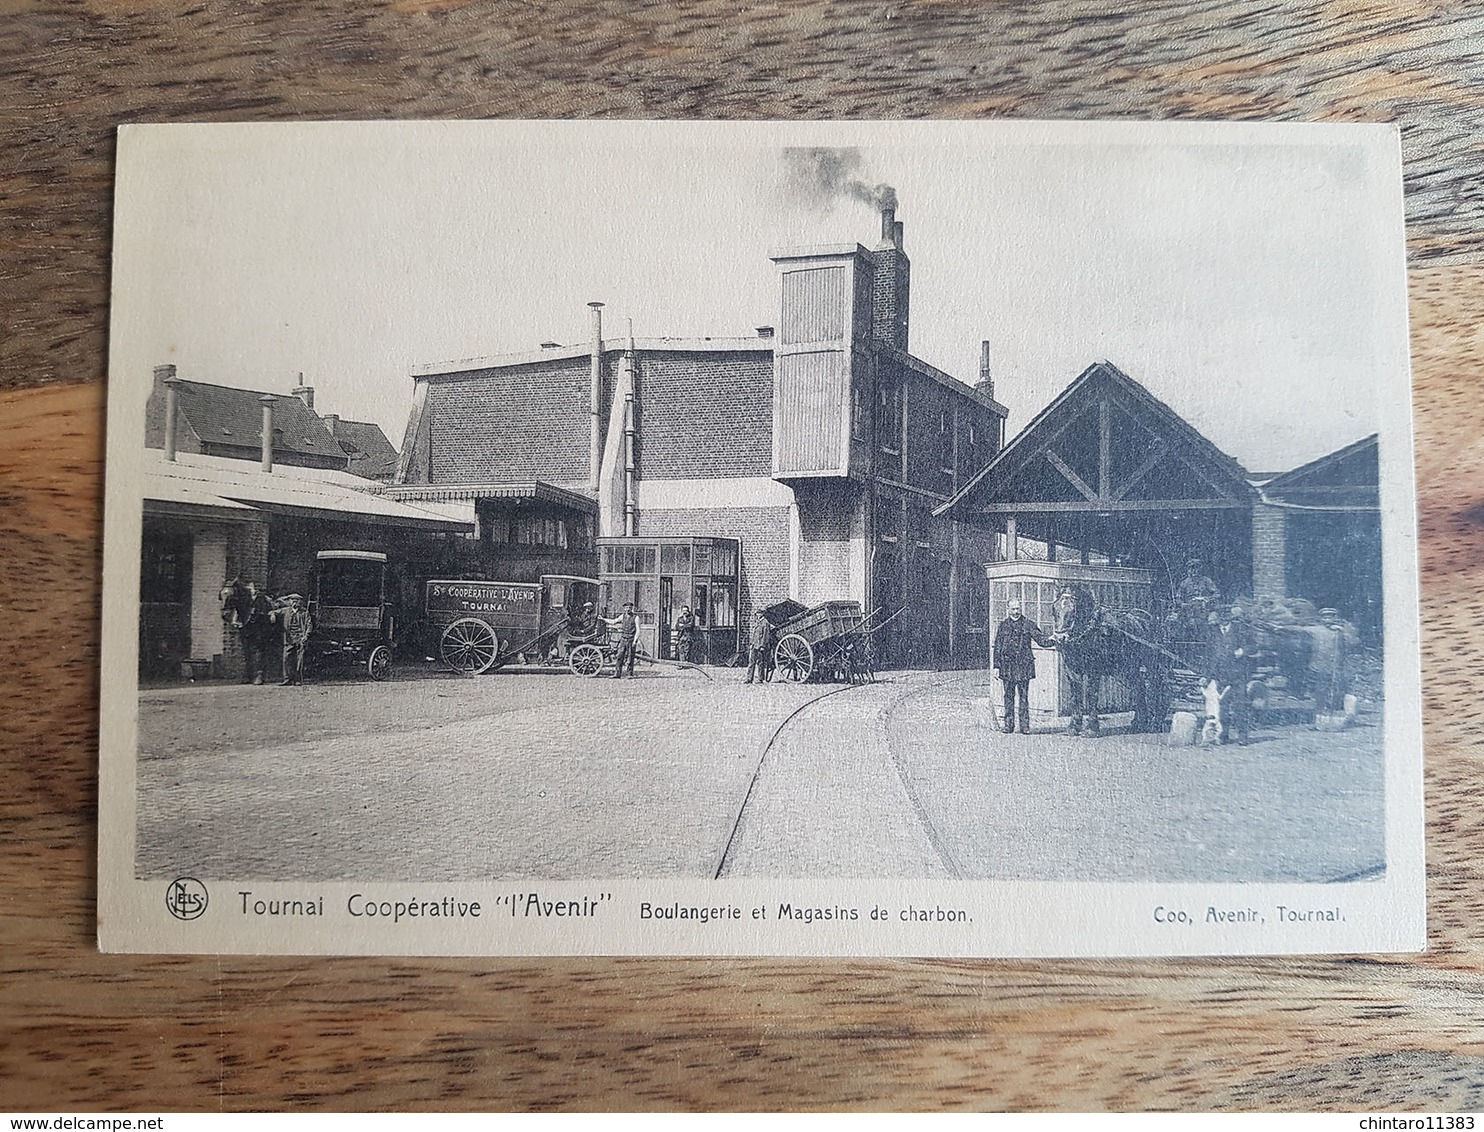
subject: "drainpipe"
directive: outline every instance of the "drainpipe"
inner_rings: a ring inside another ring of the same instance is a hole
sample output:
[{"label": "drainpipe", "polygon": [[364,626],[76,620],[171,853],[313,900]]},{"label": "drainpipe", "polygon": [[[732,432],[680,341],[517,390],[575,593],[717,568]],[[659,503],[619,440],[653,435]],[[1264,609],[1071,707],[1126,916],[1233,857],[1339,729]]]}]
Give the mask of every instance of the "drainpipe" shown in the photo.
[{"label": "drainpipe", "polygon": [[634,491],[635,468],[634,455],[635,432],[634,421],[634,397],[632,389],[626,394],[624,407],[625,421],[625,490],[624,513],[624,535],[630,536],[634,535],[634,522],[635,514]]},{"label": "drainpipe", "polygon": [[177,429],[179,380],[175,375],[175,366],[157,367],[168,372],[161,380],[166,392],[164,450],[166,461],[176,461],[178,441]]},{"label": "drainpipe", "polygon": [[625,490],[624,516],[625,535],[630,537],[634,535],[636,505],[635,500],[635,479],[636,475],[635,452],[636,421],[635,416],[635,395],[638,379],[637,355],[631,318],[628,327],[628,352],[627,361],[629,376],[628,389],[625,399]]},{"label": "drainpipe", "polygon": [[604,304],[600,302],[590,302],[592,336],[590,390],[590,437],[589,460],[589,490],[596,499],[600,489],[602,450],[600,426],[600,406],[602,351],[602,320],[601,311]]},{"label": "drainpipe", "polygon": [[273,467],[273,408],[276,398],[270,394],[263,394],[258,399],[262,407],[261,468],[263,472],[271,472]]}]

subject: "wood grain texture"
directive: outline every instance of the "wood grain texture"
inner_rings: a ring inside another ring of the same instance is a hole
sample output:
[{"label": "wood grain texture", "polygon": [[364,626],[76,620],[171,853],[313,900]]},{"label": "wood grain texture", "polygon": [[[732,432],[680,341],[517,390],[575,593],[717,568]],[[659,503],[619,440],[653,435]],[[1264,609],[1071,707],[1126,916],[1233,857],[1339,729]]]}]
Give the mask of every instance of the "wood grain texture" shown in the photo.
[{"label": "wood grain texture", "polygon": [[[531,1108],[1452,1109],[1484,1107],[1484,826],[1478,802],[1484,681],[1484,466],[1475,426],[1484,408],[1484,248],[1480,248],[1481,16],[1451,3],[1128,3],[1113,17],[1095,3],[818,3],[731,5],[460,3],[246,5],[0,0],[0,386],[61,385],[0,394],[0,572],[7,647],[0,824],[0,1098],[14,1108],[253,1109]],[[1431,950],[1422,957],[1090,962],[295,959],[100,956],[92,944],[101,442],[112,128],[125,121],[311,117],[672,116],[1118,116],[1397,120],[1406,147],[1423,597]]]}]

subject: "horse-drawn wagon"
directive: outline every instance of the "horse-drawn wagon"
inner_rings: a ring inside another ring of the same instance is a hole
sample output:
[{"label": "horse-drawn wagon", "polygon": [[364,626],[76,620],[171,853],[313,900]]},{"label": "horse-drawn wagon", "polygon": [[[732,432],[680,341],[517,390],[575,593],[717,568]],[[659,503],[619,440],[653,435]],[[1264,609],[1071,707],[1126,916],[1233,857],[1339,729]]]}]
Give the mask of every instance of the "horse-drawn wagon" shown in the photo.
[{"label": "horse-drawn wagon", "polygon": [[478,580],[431,580],[426,583],[425,615],[438,640],[438,655],[445,664],[464,675],[477,675],[517,661],[539,664],[567,664],[574,673],[586,675],[591,658],[585,650],[575,662],[581,645],[564,655],[560,644],[569,627],[572,611],[597,598],[599,583],[596,579],[564,575],[544,575],[539,582],[529,583]]},{"label": "horse-drawn wagon", "polygon": [[773,628],[776,638],[773,654],[775,672],[786,680],[798,682],[817,676],[845,683],[874,681],[870,644],[870,621],[875,614],[864,616],[859,602],[833,600],[809,608],[791,600],[774,604],[759,611]]},{"label": "horse-drawn wagon", "polygon": [[315,667],[351,664],[362,667],[372,680],[384,680],[391,674],[397,630],[396,610],[387,586],[387,556],[379,552],[352,550],[326,550],[317,552],[313,590],[308,606],[313,626],[306,649],[306,663]]}]

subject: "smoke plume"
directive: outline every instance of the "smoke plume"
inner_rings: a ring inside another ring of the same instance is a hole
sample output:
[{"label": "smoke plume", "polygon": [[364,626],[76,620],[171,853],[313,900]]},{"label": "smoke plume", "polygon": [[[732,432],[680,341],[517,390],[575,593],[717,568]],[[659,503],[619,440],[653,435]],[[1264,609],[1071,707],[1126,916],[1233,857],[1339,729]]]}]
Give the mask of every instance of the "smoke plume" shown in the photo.
[{"label": "smoke plume", "polygon": [[864,162],[857,148],[795,147],[783,149],[784,188],[787,195],[797,203],[825,212],[842,201],[857,201],[878,209],[897,207],[896,189],[884,183],[871,184],[865,175]]}]

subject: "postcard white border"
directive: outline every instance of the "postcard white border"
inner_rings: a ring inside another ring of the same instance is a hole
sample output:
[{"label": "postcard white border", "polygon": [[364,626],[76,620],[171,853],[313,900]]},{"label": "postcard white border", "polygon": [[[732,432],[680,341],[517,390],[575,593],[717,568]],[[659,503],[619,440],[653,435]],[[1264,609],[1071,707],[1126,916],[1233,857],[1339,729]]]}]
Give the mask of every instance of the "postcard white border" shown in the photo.
[{"label": "postcard white border", "polygon": [[[142,191],[147,157],[184,130],[227,145],[238,131],[363,131],[369,144],[392,147],[406,131],[442,131],[449,140],[602,136],[604,144],[707,146],[722,138],[732,146],[1027,143],[1074,146],[1085,142],[1143,144],[1175,139],[1186,145],[1360,145],[1393,186],[1375,212],[1373,239],[1394,250],[1389,274],[1376,289],[1374,317],[1386,349],[1381,444],[1386,681],[1385,744],[1386,872],[1376,880],[1314,885],[915,881],[588,880],[470,883],[286,883],[202,876],[211,897],[207,915],[181,922],[166,912],[166,883],[134,878],[138,704],[137,659],[144,375],[118,371],[118,358],[134,329],[116,308],[112,328],[107,443],[100,748],[99,941],[103,951],[388,955],[717,955],[1038,957],[1409,952],[1426,947],[1417,553],[1399,135],[1393,126],[1318,124],[996,122],[848,123],[661,123],[446,122],[143,126],[119,129],[113,294],[146,289],[148,250],[131,224],[130,195]],[[356,893],[375,901],[480,903],[480,916],[375,918],[352,915],[347,903]],[[323,917],[276,919],[239,913],[242,890],[266,899],[322,901]],[[643,919],[642,904],[738,908],[737,917],[708,921]],[[859,919],[778,920],[777,906],[856,909]],[[592,914],[515,911],[533,893],[543,904],[592,902]],[[1228,926],[1207,924],[1206,909],[1255,910],[1264,918]],[[963,910],[964,921],[904,922],[907,908]],[[1278,906],[1299,911],[1335,909],[1338,918],[1282,922]],[[1158,911],[1188,913],[1193,923],[1159,922]]]}]

